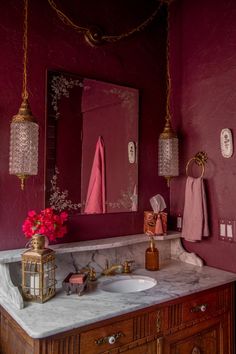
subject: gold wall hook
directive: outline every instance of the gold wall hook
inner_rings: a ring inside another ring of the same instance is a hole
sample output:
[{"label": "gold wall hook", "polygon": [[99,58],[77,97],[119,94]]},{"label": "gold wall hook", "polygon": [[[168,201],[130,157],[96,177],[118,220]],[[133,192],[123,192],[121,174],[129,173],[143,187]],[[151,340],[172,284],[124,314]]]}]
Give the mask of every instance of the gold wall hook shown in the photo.
[{"label": "gold wall hook", "polygon": [[201,151],[197,153],[194,158],[195,158],[195,162],[199,165],[204,165],[207,161],[208,157],[206,153],[207,152]]},{"label": "gold wall hook", "polygon": [[200,178],[202,178],[205,172],[205,165],[207,161],[208,157],[205,151],[200,151],[193,157],[189,159],[186,165],[186,175],[189,176],[189,167],[192,162],[195,162],[198,166],[202,168],[202,169],[201,173]]}]

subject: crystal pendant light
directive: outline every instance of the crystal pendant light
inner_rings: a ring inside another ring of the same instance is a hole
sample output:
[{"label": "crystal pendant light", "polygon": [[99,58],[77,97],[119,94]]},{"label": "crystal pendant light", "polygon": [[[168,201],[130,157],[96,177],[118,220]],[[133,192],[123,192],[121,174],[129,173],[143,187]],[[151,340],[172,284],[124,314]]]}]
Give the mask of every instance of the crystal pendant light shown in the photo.
[{"label": "crystal pendant light", "polygon": [[23,76],[22,99],[22,103],[17,115],[13,116],[10,131],[10,146],[9,169],[9,173],[17,176],[21,181],[21,188],[23,191],[25,179],[29,176],[37,175],[38,171],[38,134],[39,128],[34,117],[33,117],[28,100],[27,81],[27,60],[28,38],[28,0],[24,0],[24,24],[23,47]]},{"label": "crystal pendant light", "polygon": [[167,77],[166,109],[165,126],[163,132],[159,135],[158,162],[158,175],[166,178],[168,186],[170,185],[170,180],[174,177],[179,175],[179,168],[178,145],[178,138],[171,125],[170,103],[171,81],[170,77],[169,60],[169,7],[167,3],[167,38],[166,55],[167,69],[166,67]]}]

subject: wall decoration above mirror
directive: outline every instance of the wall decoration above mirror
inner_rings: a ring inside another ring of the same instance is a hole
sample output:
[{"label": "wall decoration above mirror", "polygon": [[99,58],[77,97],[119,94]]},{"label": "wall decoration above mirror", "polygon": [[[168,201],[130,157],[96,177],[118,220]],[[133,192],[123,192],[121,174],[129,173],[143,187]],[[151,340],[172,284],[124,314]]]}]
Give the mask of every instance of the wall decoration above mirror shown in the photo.
[{"label": "wall decoration above mirror", "polygon": [[137,89],[81,77],[76,74],[54,71],[47,71],[47,110],[46,133],[46,189],[45,194],[46,206],[53,206],[57,211],[65,210],[78,212],[82,214],[137,211],[138,203],[138,132],[139,94]]}]

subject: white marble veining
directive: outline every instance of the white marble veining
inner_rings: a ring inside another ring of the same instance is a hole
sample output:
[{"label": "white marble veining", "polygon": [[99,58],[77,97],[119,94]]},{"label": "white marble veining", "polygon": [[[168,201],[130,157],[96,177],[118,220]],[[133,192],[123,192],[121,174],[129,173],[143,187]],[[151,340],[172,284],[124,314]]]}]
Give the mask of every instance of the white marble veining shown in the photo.
[{"label": "white marble veining", "polygon": [[[134,260],[135,262],[133,268],[144,268],[145,264],[145,251],[148,247],[147,238],[145,242],[124,246],[116,248],[106,249],[101,249],[90,251],[71,253],[62,254],[58,254],[56,258],[57,268],[57,284],[60,288],[63,280],[69,272],[74,271],[78,271],[85,267],[93,267],[97,273],[101,273],[101,271],[105,269],[107,261],[110,265],[119,264],[123,264],[127,260]],[[159,259],[160,265],[171,258],[171,247],[169,239],[164,241],[156,241],[156,245],[159,251]]]},{"label": "white marble veining", "polygon": [[215,269],[207,266],[201,267],[196,266],[177,261],[170,261],[162,264],[160,271],[150,272],[143,269],[135,271],[135,274],[140,274],[149,276],[156,279],[157,285],[147,290],[134,293],[123,294],[109,293],[101,290],[99,284],[104,281],[107,281],[107,277],[102,277],[96,282],[90,284],[88,292],[80,297],[73,295],[67,296],[59,289],[57,293],[57,296],[44,304],[28,303],[24,309],[20,310],[15,308],[3,298],[0,297],[0,303],[26,332],[33,338],[41,338],[99,321],[157,304],[161,303],[217,286],[231,282],[236,281],[236,274]]},{"label": "white marble veining", "polygon": [[14,305],[19,309],[22,309],[24,306],[24,302],[19,290],[18,287],[13,284],[10,273],[10,268],[9,270],[8,264],[0,264],[0,277],[1,281],[0,292],[1,297],[5,298],[6,301],[10,302]]},{"label": "white marble veining", "polygon": [[[117,237],[113,238],[65,244],[60,244],[49,247],[55,250],[56,254],[57,272],[56,271],[57,288],[60,288],[65,277],[71,272],[78,272],[85,268],[92,267],[99,273],[105,268],[107,263],[111,265],[116,264],[123,264],[125,260],[135,260],[135,268],[144,268],[145,252],[149,242],[148,237],[144,234],[140,235],[134,235]],[[24,303],[18,288],[21,283],[21,265],[19,261],[24,250],[18,250],[0,251],[0,280],[3,285],[0,290],[2,296],[8,298],[16,308],[20,309],[24,307]],[[203,264],[202,260],[194,254],[187,253],[182,246],[180,238],[178,233],[172,232],[164,236],[155,236],[156,244],[159,251],[159,260],[160,264],[172,258],[178,260],[195,265],[202,266]]]},{"label": "white marble veining", "polygon": [[182,245],[181,240],[180,238],[176,239],[171,240],[171,258],[176,260],[180,260],[180,261],[198,266],[202,267],[204,264],[203,265],[203,260],[200,258],[194,253],[190,253],[185,250]]},{"label": "white marble veining", "polygon": [[[145,242],[147,241],[147,235],[143,234],[137,234],[135,235],[131,235],[115,237],[97,240],[82,241],[76,242],[53,245],[50,245],[50,248],[54,250],[58,254],[62,254],[69,253],[90,251],[102,249],[107,249],[120,247]],[[21,254],[27,249],[17,249],[13,250],[0,251],[0,263],[8,263],[17,262],[21,261]],[[180,237],[180,233],[171,231],[169,231],[168,235],[160,236],[154,236],[155,240],[160,241],[175,239]]]}]

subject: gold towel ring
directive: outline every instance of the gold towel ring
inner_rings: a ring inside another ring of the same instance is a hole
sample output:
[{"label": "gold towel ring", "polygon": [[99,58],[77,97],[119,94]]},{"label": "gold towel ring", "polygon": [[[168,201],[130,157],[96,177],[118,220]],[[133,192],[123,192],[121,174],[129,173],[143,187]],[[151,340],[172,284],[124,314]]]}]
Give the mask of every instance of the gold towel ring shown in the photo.
[{"label": "gold towel ring", "polygon": [[188,162],[186,166],[186,175],[189,176],[188,171],[189,166],[192,161],[193,161],[199,165],[199,167],[200,165],[202,169],[200,177],[201,178],[203,177],[205,170],[205,169],[204,165],[201,161],[200,164],[196,157],[192,157],[194,158],[191,158]]},{"label": "gold towel ring", "polygon": [[200,178],[202,178],[205,172],[205,164],[207,161],[207,154],[204,152],[198,152],[194,157],[190,158],[188,162],[187,161],[186,170],[186,175],[189,176],[189,170],[188,170],[191,163],[191,162],[195,162],[196,164],[202,168],[202,169],[201,173]]}]

